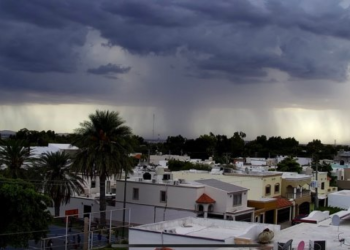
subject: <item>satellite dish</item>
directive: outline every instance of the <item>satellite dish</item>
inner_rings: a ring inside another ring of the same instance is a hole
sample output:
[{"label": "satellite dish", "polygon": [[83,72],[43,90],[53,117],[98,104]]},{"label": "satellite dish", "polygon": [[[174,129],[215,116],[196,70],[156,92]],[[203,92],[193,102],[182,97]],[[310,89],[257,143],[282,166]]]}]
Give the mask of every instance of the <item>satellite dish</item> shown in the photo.
[{"label": "satellite dish", "polygon": [[332,218],[332,225],[337,226],[339,226],[341,220],[339,216],[338,215],[334,215]]}]

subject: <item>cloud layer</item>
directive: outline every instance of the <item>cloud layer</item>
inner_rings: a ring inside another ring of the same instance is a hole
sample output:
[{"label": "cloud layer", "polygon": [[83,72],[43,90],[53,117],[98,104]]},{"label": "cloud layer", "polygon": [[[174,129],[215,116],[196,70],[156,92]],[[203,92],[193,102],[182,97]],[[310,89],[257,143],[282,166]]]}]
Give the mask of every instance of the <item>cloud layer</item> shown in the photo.
[{"label": "cloud layer", "polygon": [[[151,108],[161,113],[168,129],[166,133],[176,131],[194,135],[198,129],[193,129],[193,125],[199,118],[209,123],[208,130],[216,127],[205,111],[211,109],[234,109],[246,120],[253,113],[258,117],[261,112],[268,115],[271,109],[299,108],[314,110],[343,110],[348,104],[346,93],[349,89],[348,81],[350,54],[350,15],[348,2],[336,0],[319,1],[315,0],[278,1],[238,0],[233,1],[221,0],[213,1],[172,0],[166,1],[114,0],[88,1],[4,0],[0,2],[0,26],[2,34],[0,38],[0,104],[7,105],[43,104],[78,104],[91,103],[112,105],[118,107],[128,107]],[[248,110],[245,117],[238,109]],[[261,133],[269,131],[268,125]]]}]

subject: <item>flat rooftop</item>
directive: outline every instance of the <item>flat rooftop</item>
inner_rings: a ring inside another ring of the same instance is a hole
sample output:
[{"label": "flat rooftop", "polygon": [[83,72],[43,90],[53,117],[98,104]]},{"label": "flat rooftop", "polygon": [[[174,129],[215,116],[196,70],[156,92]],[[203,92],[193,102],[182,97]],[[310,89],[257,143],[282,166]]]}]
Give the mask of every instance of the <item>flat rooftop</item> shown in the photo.
[{"label": "flat rooftop", "polygon": [[341,191],[340,191],[332,193],[332,195],[342,196],[346,196],[346,197],[350,196],[350,190],[343,190]]},{"label": "flat rooftop", "polygon": [[131,228],[132,229],[142,230],[163,233],[165,232],[193,237],[198,237],[202,238],[218,240],[223,241],[227,239],[243,236],[248,230],[258,226],[261,231],[266,228],[270,228],[271,230],[278,231],[280,230],[280,226],[278,225],[244,222],[199,218],[188,217],[180,219],[174,220],[161,222],[152,224],[143,225]]},{"label": "flat rooftop", "polygon": [[[206,186],[203,184],[192,181],[183,183],[178,182],[178,184],[174,185],[174,180],[168,180],[152,182],[152,180],[146,180],[142,179],[142,181],[139,181],[138,178],[129,178],[131,179],[127,179],[127,182],[131,182],[135,183],[153,185],[158,185],[180,187],[190,187],[199,188],[203,188]],[[125,180],[123,179],[118,179],[117,182],[124,182]],[[177,181],[176,179],[175,181]]]},{"label": "flat rooftop", "polygon": [[[321,240],[319,241],[326,240],[326,249],[349,249],[350,241],[350,220],[342,220],[340,227],[331,225],[331,219],[327,219],[317,224],[303,223],[292,226],[276,233],[273,242],[279,242],[284,243],[293,238],[292,248],[296,249],[300,241],[304,241],[307,249],[308,249],[310,240],[316,241]],[[345,240],[345,244],[341,244],[338,240],[343,238]]]}]

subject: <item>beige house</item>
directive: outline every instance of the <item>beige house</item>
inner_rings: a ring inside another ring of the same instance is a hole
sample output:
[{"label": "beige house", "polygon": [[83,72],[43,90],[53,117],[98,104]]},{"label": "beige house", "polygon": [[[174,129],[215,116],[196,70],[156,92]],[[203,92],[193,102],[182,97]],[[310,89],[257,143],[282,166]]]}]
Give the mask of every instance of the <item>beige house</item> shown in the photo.
[{"label": "beige house", "polygon": [[284,172],[282,176],[282,196],[292,201],[294,206],[293,215],[304,214],[310,214],[311,193],[310,186],[312,177],[310,175],[300,174],[296,173]]},{"label": "beige house", "polygon": [[173,174],[173,179],[184,179],[189,181],[193,181],[203,179],[215,179],[249,189],[248,194],[248,200],[257,200],[263,198],[270,198],[281,195],[281,190],[282,172],[271,172],[267,171],[263,172],[259,172],[251,171],[248,173],[243,172],[239,173],[225,173],[224,175],[220,174],[211,174],[205,171],[176,171],[171,173]]},{"label": "beige house", "polygon": [[248,189],[248,207],[255,207],[255,222],[268,223],[276,224],[291,220],[293,217],[293,203],[283,197],[282,193],[286,193],[282,189],[282,172],[258,171],[251,171],[235,173],[213,174],[203,171],[180,171],[178,172],[172,172],[174,179],[196,180],[205,179],[215,179],[232,184],[243,187]]}]

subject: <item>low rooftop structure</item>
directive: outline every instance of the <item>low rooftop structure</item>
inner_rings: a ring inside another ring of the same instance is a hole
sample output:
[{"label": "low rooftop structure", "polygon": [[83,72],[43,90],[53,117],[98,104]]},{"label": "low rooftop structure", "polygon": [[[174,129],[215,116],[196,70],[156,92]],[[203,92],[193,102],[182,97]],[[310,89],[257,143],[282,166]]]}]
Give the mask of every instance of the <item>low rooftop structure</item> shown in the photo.
[{"label": "low rooftop structure", "polygon": [[[231,221],[227,221],[212,219],[208,219],[187,217],[180,219],[133,227],[129,229],[129,240],[130,244],[160,244],[164,242],[171,244],[220,244],[238,244],[243,241],[249,244],[256,244],[258,236],[266,227],[276,233],[280,231],[280,226],[278,225]],[[211,249],[205,247],[205,245],[200,249]],[[192,248],[180,248],[182,249],[190,249]],[[179,248],[172,248],[175,249],[181,249]]]},{"label": "low rooftop structure", "polygon": [[334,207],[338,207],[344,209],[348,209],[350,206],[350,190],[344,190],[340,191],[328,194],[328,205]]},{"label": "low rooftop structure", "polygon": [[302,241],[306,242],[305,243],[306,249],[349,249],[350,239],[350,220],[342,220],[339,226],[340,227],[331,225],[331,219],[329,218],[317,224],[303,223],[290,227],[278,232],[273,239],[273,243],[276,248],[277,243],[284,243],[292,239],[292,249],[297,249],[298,244]]}]

